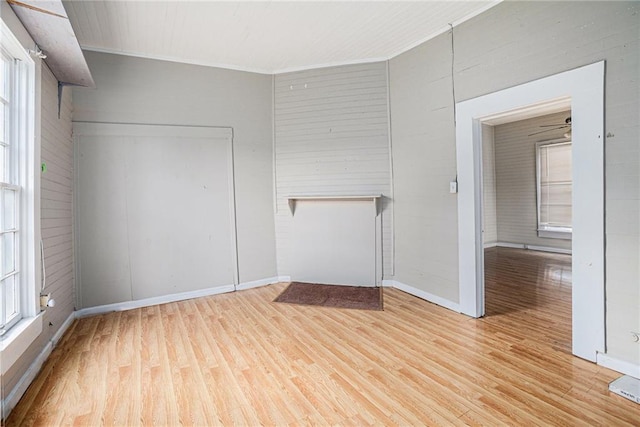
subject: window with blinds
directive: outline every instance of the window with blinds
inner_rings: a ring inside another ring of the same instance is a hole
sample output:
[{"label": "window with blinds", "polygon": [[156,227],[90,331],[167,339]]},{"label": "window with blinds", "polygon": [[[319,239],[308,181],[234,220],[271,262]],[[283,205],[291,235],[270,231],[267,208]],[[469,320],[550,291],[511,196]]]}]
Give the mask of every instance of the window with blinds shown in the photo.
[{"label": "window with blinds", "polygon": [[538,144],[536,148],[537,168],[538,222],[538,233],[540,237],[570,238],[572,229],[572,145],[570,141],[566,142]]}]

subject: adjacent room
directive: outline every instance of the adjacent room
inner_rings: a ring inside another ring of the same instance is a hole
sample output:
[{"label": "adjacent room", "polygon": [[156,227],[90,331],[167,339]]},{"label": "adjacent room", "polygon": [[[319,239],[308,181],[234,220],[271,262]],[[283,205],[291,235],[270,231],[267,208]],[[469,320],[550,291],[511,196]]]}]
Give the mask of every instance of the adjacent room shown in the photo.
[{"label": "adjacent room", "polygon": [[574,425],[639,425],[640,410],[640,3],[633,1],[481,1],[357,2],[1,0],[2,39],[1,140],[0,394],[3,425]]},{"label": "adjacent room", "polygon": [[572,218],[571,110],[493,125],[484,124],[482,130],[483,188],[483,243],[485,259],[486,316],[520,317],[526,312],[531,321],[522,326],[538,340],[548,342],[553,346],[571,352],[572,315],[571,310],[572,277],[571,240]]}]

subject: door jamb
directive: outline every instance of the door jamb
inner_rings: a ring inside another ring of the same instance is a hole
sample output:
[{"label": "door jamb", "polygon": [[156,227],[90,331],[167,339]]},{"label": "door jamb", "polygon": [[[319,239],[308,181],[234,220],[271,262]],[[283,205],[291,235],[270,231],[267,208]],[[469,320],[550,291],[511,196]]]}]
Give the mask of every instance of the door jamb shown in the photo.
[{"label": "door jamb", "polygon": [[572,110],[574,150],[573,155],[574,175],[581,178],[574,182],[573,208],[581,215],[574,215],[573,234],[573,283],[572,298],[573,354],[595,362],[597,353],[605,351],[604,242],[604,83],[605,61],[596,63],[468,100],[456,103],[456,150],[459,189],[458,200],[458,238],[460,311],[474,318],[484,316],[484,258],[482,235],[482,123],[497,123],[501,120],[513,121],[514,117],[529,118],[548,110],[553,104],[564,105],[570,100]]}]

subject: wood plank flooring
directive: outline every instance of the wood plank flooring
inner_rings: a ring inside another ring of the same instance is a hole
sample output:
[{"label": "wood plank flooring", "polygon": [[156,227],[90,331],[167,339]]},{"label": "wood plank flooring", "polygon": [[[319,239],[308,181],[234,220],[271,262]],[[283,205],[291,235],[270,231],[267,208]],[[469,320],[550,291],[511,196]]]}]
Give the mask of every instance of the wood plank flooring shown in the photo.
[{"label": "wood plank flooring", "polygon": [[532,425],[640,425],[640,406],[608,392],[608,383],[621,375],[571,355],[570,257],[499,248],[487,251],[487,318],[471,319],[394,289],[384,289],[385,311],[361,311],[272,303],[273,299],[286,287],[284,283],[261,288],[81,319],[74,323],[7,421],[7,425],[171,425]]}]

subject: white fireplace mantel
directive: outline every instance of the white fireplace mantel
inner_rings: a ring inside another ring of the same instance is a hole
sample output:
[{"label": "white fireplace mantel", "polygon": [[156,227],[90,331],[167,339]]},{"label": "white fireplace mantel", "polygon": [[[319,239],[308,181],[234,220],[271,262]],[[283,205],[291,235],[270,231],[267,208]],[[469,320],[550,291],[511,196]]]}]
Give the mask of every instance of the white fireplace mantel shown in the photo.
[{"label": "white fireplace mantel", "polygon": [[369,195],[292,195],[286,197],[292,215],[295,215],[295,206],[297,201],[371,201],[373,205],[374,215],[377,216],[379,212],[379,205],[378,201],[382,198],[382,194],[373,194]]},{"label": "white fireplace mantel", "polygon": [[290,195],[286,197],[291,211],[291,225],[287,250],[289,254],[290,265],[289,270],[292,280],[313,283],[359,286],[380,286],[382,274],[382,219],[381,194],[325,194],[304,194]]}]

